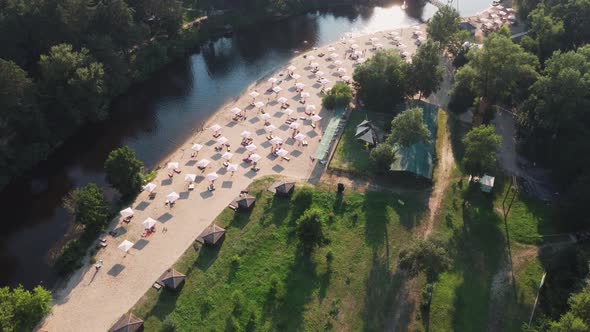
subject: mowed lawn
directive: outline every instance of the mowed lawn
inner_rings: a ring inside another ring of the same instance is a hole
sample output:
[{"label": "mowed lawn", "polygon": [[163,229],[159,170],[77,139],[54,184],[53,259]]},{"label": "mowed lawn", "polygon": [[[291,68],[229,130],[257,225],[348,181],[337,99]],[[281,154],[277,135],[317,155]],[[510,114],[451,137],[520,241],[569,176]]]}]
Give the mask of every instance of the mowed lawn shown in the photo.
[{"label": "mowed lawn", "polygon": [[302,190],[299,185],[292,199],[274,197],[266,188],[275,180],[268,178],[254,182],[250,192],[257,197],[256,207],[249,213],[236,213],[228,209],[217,218],[216,224],[227,229],[226,239],[219,249],[204,247],[197,252],[191,247],[174,267],[187,275],[186,284],[179,292],[150,290],[131,311],[145,320],[145,330],[212,331],[240,330],[249,331],[309,331],[332,330],[336,331],[383,330],[390,316],[392,303],[399,284],[399,277],[395,274],[399,250],[412,241],[411,232],[421,217],[424,203],[414,199],[381,192],[347,193],[340,199],[335,193],[313,188],[312,205],[324,210],[328,221],[326,227],[327,241],[310,256],[304,255],[295,232],[295,222],[308,206],[297,194]]},{"label": "mowed lawn", "polygon": [[364,143],[355,138],[356,130],[356,126],[366,119],[366,112],[356,110],[358,111],[351,112],[348,120],[329,165],[330,170],[336,170],[362,174],[371,169],[370,158],[370,150],[366,147]]}]

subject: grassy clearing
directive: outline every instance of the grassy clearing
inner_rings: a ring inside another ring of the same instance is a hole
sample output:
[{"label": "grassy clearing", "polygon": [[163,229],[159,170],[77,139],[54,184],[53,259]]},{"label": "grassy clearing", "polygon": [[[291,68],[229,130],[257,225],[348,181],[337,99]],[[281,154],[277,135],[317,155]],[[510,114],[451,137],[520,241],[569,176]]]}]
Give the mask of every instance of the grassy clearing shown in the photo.
[{"label": "grassy clearing", "polygon": [[[295,197],[291,200],[275,198],[265,189],[273,180],[267,179],[254,182],[251,192],[259,199],[251,213],[237,213],[225,210],[215,222],[228,230],[226,239],[219,249],[203,248],[197,253],[191,247],[174,267],[187,274],[188,278],[182,290],[178,293],[150,290],[132,311],[145,320],[146,330],[153,331],[175,328],[180,331],[193,330],[198,325],[209,331],[231,330],[238,326],[244,330],[276,330],[283,331],[314,330],[383,330],[399,280],[394,271],[399,250],[410,238],[412,229],[420,218],[422,204],[410,197],[400,197],[387,193],[348,193],[341,200],[333,193],[313,188],[313,205],[325,211],[329,221],[326,228],[329,243],[319,248],[309,257],[302,254],[294,229],[294,222],[307,206]],[[406,204],[400,205],[397,199],[403,199]]]},{"label": "grassy clearing", "polygon": [[356,111],[351,113],[342,135],[329,166],[331,170],[347,171],[348,172],[360,174],[366,174],[367,170],[371,170],[370,155],[370,151],[367,146],[355,138],[356,126],[366,118],[366,112]]}]

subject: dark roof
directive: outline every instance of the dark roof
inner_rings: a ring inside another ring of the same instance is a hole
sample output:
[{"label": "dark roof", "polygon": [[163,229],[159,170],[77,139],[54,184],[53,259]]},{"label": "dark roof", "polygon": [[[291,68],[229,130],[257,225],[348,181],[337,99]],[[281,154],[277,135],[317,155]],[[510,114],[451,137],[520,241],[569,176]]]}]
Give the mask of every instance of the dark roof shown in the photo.
[{"label": "dark roof", "polygon": [[172,289],[175,289],[182,284],[186,277],[185,275],[179,272],[172,268],[170,269],[169,269],[164,273],[160,279],[162,284]]},{"label": "dark roof", "polygon": [[254,204],[256,200],[256,198],[252,196],[245,194],[241,197],[237,197],[231,204],[230,202],[230,207],[234,208],[235,209],[250,209]]},{"label": "dark roof", "polygon": [[361,135],[356,137],[356,138],[364,141],[370,144],[374,144],[376,143],[374,137],[375,137],[373,132],[372,130],[368,130],[363,134]]},{"label": "dark roof", "polygon": [[358,125],[357,124],[357,128],[360,127],[367,127],[371,122],[372,121],[364,120]]},{"label": "dark roof", "polygon": [[275,192],[280,195],[288,195],[292,193],[295,187],[295,183],[293,182],[284,182],[275,187]]},{"label": "dark roof", "polygon": [[207,228],[197,237],[197,241],[201,242],[202,243],[214,245],[225,235],[226,230],[214,224]]},{"label": "dark roof", "polygon": [[111,327],[110,332],[131,332],[138,331],[143,325],[144,321],[129,313],[124,315]]},{"label": "dark roof", "polygon": [[359,138],[359,136],[361,136],[367,132],[371,130],[372,129],[368,126],[357,126],[356,133],[355,132],[355,137]]}]

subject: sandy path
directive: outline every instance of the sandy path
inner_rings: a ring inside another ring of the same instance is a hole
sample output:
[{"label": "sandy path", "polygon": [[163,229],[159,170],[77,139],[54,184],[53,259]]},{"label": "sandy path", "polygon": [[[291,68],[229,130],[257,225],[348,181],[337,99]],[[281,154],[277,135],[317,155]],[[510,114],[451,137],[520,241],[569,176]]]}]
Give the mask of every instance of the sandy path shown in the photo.
[{"label": "sandy path", "polygon": [[[280,104],[276,102],[277,94],[264,92],[272,85],[265,81],[259,82],[236,100],[225,106],[212,116],[206,128],[216,123],[222,127],[221,134],[227,138],[235,155],[230,162],[239,164],[239,170],[232,176],[224,170],[220,153],[213,151],[217,144],[209,130],[197,133],[169,157],[169,161],[179,162],[182,173],[169,180],[165,169],[158,172],[155,182],[158,186],[155,200],[148,200],[146,193],[141,193],[131,207],[135,210],[135,217],[129,225],[124,225],[125,233],[115,238],[108,237],[109,246],[97,255],[97,260],[103,260],[104,266],[97,274],[93,267],[86,265],[69,279],[65,287],[55,292],[54,306],[51,313],[41,325],[44,331],[105,331],[123,314],[130,309],[161,274],[174,263],[191,244],[199,233],[245,188],[256,178],[266,175],[280,175],[296,179],[307,180],[316,165],[310,158],[317,148],[324,127],[331,116],[331,112],[321,108],[320,84],[316,83],[317,78],[309,70],[309,61],[303,54],[291,60],[290,64],[298,68],[294,71],[302,76],[298,81],[306,85],[304,91],[311,93],[306,105],[316,104],[316,113],[323,117],[315,131],[311,128],[309,120],[298,120],[301,124],[300,131],[307,136],[308,147],[300,147],[291,137],[292,131],[283,121],[288,117],[280,111]],[[336,53],[344,64],[337,66],[325,57],[316,57],[319,68],[331,82],[327,86],[333,85],[338,79],[337,67],[346,68],[346,74],[352,77],[353,61],[345,58],[345,51],[355,42],[361,50],[370,48],[369,38],[377,37],[386,49],[395,47],[386,31],[373,34],[356,36],[352,39],[330,45],[336,49],[328,52],[327,46],[305,54]],[[252,101],[248,94],[253,88],[262,94],[256,99],[269,104],[263,109],[271,115],[270,122],[279,128],[272,133],[286,140],[282,147],[290,152],[290,162],[275,160],[270,151],[270,143],[266,140],[263,122],[257,116],[257,110],[249,107]],[[278,95],[286,98],[295,112],[292,116],[307,118],[304,106],[299,103],[299,97],[294,88],[295,80],[286,77],[286,68],[281,68],[275,75],[283,89]],[[259,163],[260,172],[250,170],[250,165],[240,161],[249,153],[238,144],[241,140],[240,133],[245,130],[250,131],[262,159]],[[189,192],[184,177],[188,172],[203,176],[214,171],[221,175],[216,182],[217,190],[211,194],[206,188],[209,182],[201,177],[197,178],[195,190]],[[140,238],[143,231],[141,222],[150,217],[158,220],[158,232],[146,239]],[[398,30],[409,53],[414,53],[416,46],[411,36],[413,29],[406,28]],[[248,120],[237,122],[230,120],[234,116],[228,111],[235,107],[246,109]],[[172,209],[164,205],[165,196],[173,191],[179,193],[181,197]],[[136,244],[126,256],[117,247],[125,238]],[[202,157],[213,161],[203,173],[193,165]],[[191,147],[195,142],[204,146],[196,158],[190,158]],[[164,226],[169,230],[165,233],[160,232]],[[367,51],[368,58],[372,51]],[[122,226],[118,224],[111,228]]]}]

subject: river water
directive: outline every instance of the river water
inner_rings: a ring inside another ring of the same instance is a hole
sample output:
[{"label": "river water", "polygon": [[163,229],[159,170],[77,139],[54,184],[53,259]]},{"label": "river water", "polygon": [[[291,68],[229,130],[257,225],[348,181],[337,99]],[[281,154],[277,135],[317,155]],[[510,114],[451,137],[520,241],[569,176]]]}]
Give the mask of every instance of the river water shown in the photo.
[{"label": "river water", "polygon": [[[205,43],[193,54],[168,66],[143,83],[137,85],[113,103],[113,115],[109,120],[86,128],[35,169],[32,176],[17,179],[0,194],[2,213],[0,240],[0,286],[22,284],[29,289],[40,283],[52,288],[58,278],[48,261],[49,252],[61,242],[72,221],[62,206],[63,197],[71,190],[91,182],[104,186],[103,163],[110,151],[124,145],[129,145],[148,168],[152,168],[188,138],[196,128],[200,128],[209,116],[223,105],[239,95],[250,85],[276,68],[286,64],[296,53],[336,41],[346,32],[364,33],[413,25],[432,16],[437,9],[429,4],[419,8],[403,8],[398,3],[385,7],[355,9],[347,7],[309,13],[277,22],[260,24],[255,27],[237,31],[232,36]],[[462,16],[469,16],[486,8],[492,0],[469,0],[458,4]]]}]

